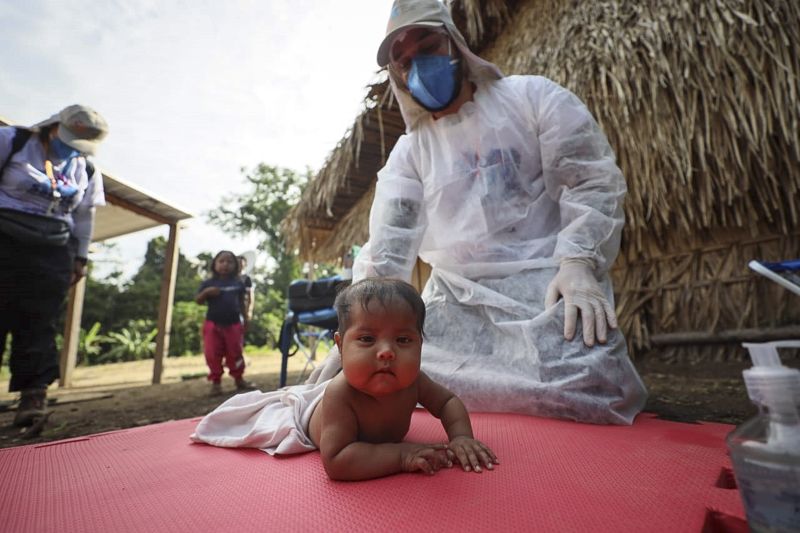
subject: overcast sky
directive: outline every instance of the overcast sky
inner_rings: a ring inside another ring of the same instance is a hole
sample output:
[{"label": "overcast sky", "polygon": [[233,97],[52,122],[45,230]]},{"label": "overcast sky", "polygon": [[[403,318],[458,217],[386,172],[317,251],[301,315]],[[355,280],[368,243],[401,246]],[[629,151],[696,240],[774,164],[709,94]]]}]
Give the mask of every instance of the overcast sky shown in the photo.
[{"label": "overcast sky", "polygon": [[[235,240],[206,224],[201,214],[219,204],[223,194],[246,190],[239,169],[262,162],[304,171],[307,166],[317,171],[360,110],[366,84],[374,78],[376,52],[383,35],[392,0],[190,0],[0,0],[0,115],[23,126],[36,123],[72,103],[83,103],[96,109],[108,120],[111,130],[96,159],[100,167],[163,200],[198,215],[181,235],[181,250],[187,256],[227,248],[240,252],[254,247],[255,239]],[[130,274],[141,264],[148,239],[167,232],[161,228],[119,238],[116,257]]]}]

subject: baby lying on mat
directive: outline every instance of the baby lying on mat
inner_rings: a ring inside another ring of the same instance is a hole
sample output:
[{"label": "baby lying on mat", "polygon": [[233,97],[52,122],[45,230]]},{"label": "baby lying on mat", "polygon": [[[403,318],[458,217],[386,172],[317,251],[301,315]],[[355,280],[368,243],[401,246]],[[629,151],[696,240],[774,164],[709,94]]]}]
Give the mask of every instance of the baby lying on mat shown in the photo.
[{"label": "baby lying on mat", "polygon": [[[322,385],[303,385],[269,393],[252,392],[234,396],[201,421],[191,439],[220,446],[246,446],[262,448],[271,453],[290,453],[319,448],[325,470],[332,480],[362,480],[403,472],[420,471],[431,474],[458,461],[465,471],[482,472],[482,467],[490,470],[499,462],[488,446],[474,439],[468,413],[458,397],[420,372],[425,307],[415,288],[399,280],[367,279],[354,284],[340,293],[335,303],[340,325],[334,339],[341,353],[343,371]],[[417,402],[441,420],[450,444],[420,444],[403,442]]]}]

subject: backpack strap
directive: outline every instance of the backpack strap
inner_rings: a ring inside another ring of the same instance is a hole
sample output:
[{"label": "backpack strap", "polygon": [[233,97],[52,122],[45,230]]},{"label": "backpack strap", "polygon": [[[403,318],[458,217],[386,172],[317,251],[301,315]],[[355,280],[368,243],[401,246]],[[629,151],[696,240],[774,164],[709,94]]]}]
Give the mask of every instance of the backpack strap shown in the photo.
[{"label": "backpack strap", "polygon": [[8,154],[8,156],[4,162],[3,160],[3,165],[0,169],[0,179],[3,179],[3,173],[14,155],[21,150],[33,133],[32,131],[26,128],[20,128],[14,127],[14,136],[11,140],[11,150]]},{"label": "backpack strap", "polygon": [[[18,127],[14,127],[15,131],[14,137],[12,139],[11,150],[8,156],[0,168],[0,179],[1,179],[6,168],[10,162],[13,155],[20,151],[30,138],[33,132],[29,129]],[[95,172],[95,168],[92,162],[87,159],[86,160],[86,171],[88,179],[91,180]]]}]

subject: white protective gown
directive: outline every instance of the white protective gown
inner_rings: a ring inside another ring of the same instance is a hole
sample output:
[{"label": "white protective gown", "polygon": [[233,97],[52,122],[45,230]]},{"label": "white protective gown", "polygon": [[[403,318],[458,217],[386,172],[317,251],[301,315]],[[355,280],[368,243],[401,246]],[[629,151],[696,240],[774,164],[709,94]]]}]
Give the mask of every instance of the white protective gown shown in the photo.
[{"label": "white protective gown", "polygon": [[[521,413],[599,423],[629,424],[644,405],[646,391],[628,357],[623,335],[611,329],[607,344],[585,347],[579,327],[573,341],[564,340],[564,302],[545,310],[545,291],[563,258],[589,258],[610,303],[614,298],[607,272],[619,250],[623,219],[622,202],[627,188],[606,138],[583,103],[572,93],[546,78],[530,75],[478,80],[473,100],[462,106],[458,113],[435,120],[428,114],[416,113],[411,131],[400,138],[380,173],[370,217],[370,237],[354,263],[354,280],[380,275],[409,280],[417,255],[434,268],[422,295],[427,307],[422,367],[429,376],[458,394],[470,410]],[[408,123],[409,99],[400,99]]]}]

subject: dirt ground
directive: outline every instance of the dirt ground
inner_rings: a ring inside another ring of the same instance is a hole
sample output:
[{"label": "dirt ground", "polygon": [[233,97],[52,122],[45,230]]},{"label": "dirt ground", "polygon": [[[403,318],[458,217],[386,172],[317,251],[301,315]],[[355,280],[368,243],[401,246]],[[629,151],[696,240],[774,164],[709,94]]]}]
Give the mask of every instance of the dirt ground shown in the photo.
[{"label": "dirt ground", "polygon": [[[51,414],[38,436],[32,436],[12,425],[16,404],[16,394],[0,392],[0,448],[47,442],[97,433],[204,415],[234,393],[233,381],[227,375],[223,380],[224,396],[209,397],[210,384],[205,380],[206,366],[201,356],[167,359],[161,385],[150,385],[153,361],[149,360],[91,367],[76,368],[71,389],[63,389],[53,386],[48,392]],[[707,363],[695,365],[681,365],[639,361],[636,365],[649,391],[649,399],[645,410],[656,414],[661,418],[687,423],[709,421],[738,424],[753,415],[755,411],[747,396],[740,372],[749,365],[742,363]],[[249,366],[246,377],[265,391],[277,388],[279,383],[280,355],[276,352],[246,356]],[[290,359],[289,384],[297,383],[303,368],[302,357],[296,356]],[[7,376],[5,383],[0,382],[0,390],[7,391]]]}]

